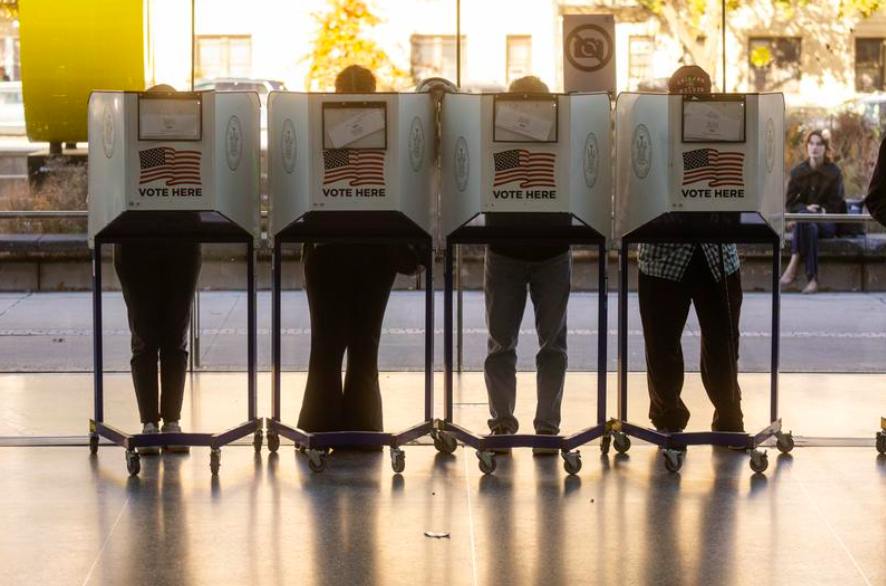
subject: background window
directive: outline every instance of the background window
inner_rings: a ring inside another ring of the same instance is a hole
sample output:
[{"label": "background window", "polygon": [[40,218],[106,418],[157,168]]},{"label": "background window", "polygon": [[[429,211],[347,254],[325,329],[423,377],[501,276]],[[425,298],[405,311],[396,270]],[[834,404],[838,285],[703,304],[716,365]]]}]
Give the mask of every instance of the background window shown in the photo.
[{"label": "background window", "polygon": [[632,90],[636,89],[641,83],[650,79],[652,74],[652,58],[654,50],[654,38],[649,36],[631,36],[629,40],[629,85]]},{"label": "background window", "polygon": [[508,85],[513,81],[524,76],[532,74],[532,40],[530,35],[507,35],[507,42],[506,69],[506,82]]},{"label": "background window", "polygon": [[863,92],[872,92],[884,89],[884,39],[880,38],[855,39],[855,83],[856,91]]},{"label": "background window", "polygon": [[[456,35],[411,35],[411,74],[416,83],[429,77],[443,77],[455,83],[457,76],[457,58]],[[462,39],[461,54],[462,72],[464,75],[466,59],[466,39],[463,34]]]},{"label": "background window", "polygon": [[787,93],[799,93],[801,74],[800,66],[801,46],[801,39],[788,37],[760,37],[749,39],[749,59],[750,83],[753,91],[781,91]]},{"label": "background window", "polygon": [[198,80],[229,77],[251,77],[252,69],[252,38],[248,35],[240,35],[236,36],[196,36],[195,63],[196,67],[195,76]]}]

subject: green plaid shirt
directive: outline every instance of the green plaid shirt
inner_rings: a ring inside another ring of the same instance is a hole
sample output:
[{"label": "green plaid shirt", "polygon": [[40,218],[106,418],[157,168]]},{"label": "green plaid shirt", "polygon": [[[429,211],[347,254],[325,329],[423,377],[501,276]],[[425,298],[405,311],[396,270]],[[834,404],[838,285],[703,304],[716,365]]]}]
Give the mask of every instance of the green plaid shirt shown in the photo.
[{"label": "green plaid shirt", "polygon": [[[677,281],[682,279],[695,251],[696,244],[681,244],[666,243],[662,244],[639,244],[639,270],[646,275]],[[715,280],[719,282],[721,278],[719,245],[707,243],[700,244],[709,268]],[[731,275],[739,269],[740,264],[736,244],[723,244],[723,259],[727,275]]]}]

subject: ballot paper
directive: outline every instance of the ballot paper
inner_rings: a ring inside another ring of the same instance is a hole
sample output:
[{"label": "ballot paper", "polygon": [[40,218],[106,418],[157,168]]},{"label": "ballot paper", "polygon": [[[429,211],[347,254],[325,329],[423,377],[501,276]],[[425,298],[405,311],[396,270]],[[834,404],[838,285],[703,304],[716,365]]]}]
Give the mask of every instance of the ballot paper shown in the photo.
[{"label": "ballot paper", "polygon": [[174,99],[142,98],[139,102],[139,140],[162,140],[197,141],[201,140],[201,105],[199,99]]},{"label": "ballot paper", "polygon": [[497,109],[495,117],[495,124],[496,128],[508,131],[535,141],[545,142],[550,140],[551,132],[556,120],[555,101],[515,101],[500,103]]},{"label": "ballot paper", "polygon": [[685,101],[684,105],[683,118],[683,140],[689,142],[744,142],[745,111],[743,101]]},{"label": "ballot paper", "polygon": [[[327,133],[333,149],[343,148],[385,128],[385,120],[383,108],[371,107],[373,108],[356,108],[336,112],[336,114],[352,114],[341,120],[327,120]],[[330,114],[335,110],[327,110],[324,114]],[[331,114],[330,118],[339,118]]]}]

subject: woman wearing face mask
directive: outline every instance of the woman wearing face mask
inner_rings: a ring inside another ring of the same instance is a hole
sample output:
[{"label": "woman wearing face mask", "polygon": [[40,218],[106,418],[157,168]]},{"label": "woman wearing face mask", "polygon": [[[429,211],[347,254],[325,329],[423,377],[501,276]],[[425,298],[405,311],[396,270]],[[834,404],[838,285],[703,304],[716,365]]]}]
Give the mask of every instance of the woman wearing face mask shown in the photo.
[{"label": "woman wearing face mask", "polygon": [[[792,169],[786,197],[786,211],[790,213],[841,213],[844,205],[844,186],[841,170],[831,161],[829,141],[820,130],[813,130],[807,134],[805,142],[808,158]],[[791,259],[781,279],[782,284],[790,284],[796,278],[801,259],[804,263],[808,283],[801,293],[810,294],[818,292],[818,238],[833,238],[837,232],[836,224],[829,222],[796,222],[792,229],[792,254]]]}]

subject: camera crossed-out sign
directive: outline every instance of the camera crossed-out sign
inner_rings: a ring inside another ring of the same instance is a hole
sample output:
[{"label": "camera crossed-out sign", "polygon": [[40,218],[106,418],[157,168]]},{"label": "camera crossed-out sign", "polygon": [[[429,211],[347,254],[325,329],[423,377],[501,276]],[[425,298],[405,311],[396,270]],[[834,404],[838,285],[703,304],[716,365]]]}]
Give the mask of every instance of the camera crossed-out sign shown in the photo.
[{"label": "camera crossed-out sign", "polygon": [[566,92],[590,92],[605,91],[615,96],[616,86],[615,28],[614,15],[565,15],[563,19],[564,59],[564,87]]}]

